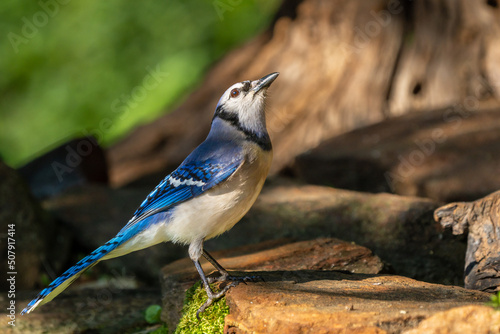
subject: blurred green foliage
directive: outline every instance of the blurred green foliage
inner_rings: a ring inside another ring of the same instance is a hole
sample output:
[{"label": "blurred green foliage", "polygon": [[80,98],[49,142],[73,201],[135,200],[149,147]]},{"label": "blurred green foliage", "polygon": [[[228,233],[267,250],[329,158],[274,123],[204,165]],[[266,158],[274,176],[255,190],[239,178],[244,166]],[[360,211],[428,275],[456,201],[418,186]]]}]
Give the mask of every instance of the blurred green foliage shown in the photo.
[{"label": "blurred green foliage", "polygon": [[161,313],[162,309],[160,305],[150,305],[145,311],[145,320],[150,324],[156,324],[161,322]]},{"label": "blurred green foliage", "polygon": [[168,334],[169,332],[167,325],[161,321],[161,317],[162,307],[159,305],[150,305],[145,311],[145,320],[150,324],[157,324],[161,325],[152,331],[148,331],[148,333],[153,334]]},{"label": "blurred green foliage", "polygon": [[500,291],[499,291],[495,294],[491,295],[490,300],[487,304],[487,305],[492,307],[498,310],[500,310]]},{"label": "blurred green foliage", "polygon": [[141,2],[110,0],[106,1],[88,0],[84,1],[56,0],[26,1],[4,0],[0,3],[0,32],[4,38],[0,48],[0,158],[12,166],[16,167],[71,138],[91,134],[95,134],[101,145],[106,146],[115,141],[139,124],[148,122],[174,107],[201,79],[208,67],[230,49],[249,39],[268,25],[280,1],[204,0],[147,1]]}]

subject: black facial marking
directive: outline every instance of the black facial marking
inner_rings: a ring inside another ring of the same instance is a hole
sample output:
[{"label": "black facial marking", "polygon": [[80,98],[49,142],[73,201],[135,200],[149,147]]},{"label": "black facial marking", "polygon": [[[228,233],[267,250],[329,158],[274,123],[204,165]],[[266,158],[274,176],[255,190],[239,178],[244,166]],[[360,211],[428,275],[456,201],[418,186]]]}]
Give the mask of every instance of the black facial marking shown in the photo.
[{"label": "black facial marking", "polygon": [[250,90],[251,86],[251,85],[250,81],[247,81],[243,82],[243,85],[242,90],[246,92],[248,92]]},{"label": "black facial marking", "polygon": [[214,117],[215,118],[217,117],[228,122],[240,131],[244,133],[246,137],[246,139],[255,143],[260,146],[263,150],[268,151],[272,150],[272,146],[269,135],[266,133],[260,135],[252,131],[242,127],[237,114],[226,112],[220,105],[216,110]]}]

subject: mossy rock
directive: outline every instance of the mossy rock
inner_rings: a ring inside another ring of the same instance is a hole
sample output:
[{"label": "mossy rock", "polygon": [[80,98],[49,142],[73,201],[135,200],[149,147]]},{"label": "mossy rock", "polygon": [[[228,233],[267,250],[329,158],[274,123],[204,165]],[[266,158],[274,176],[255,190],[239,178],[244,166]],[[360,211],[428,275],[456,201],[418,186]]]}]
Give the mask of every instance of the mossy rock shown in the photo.
[{"label": "mossy rock", "polygon": [[[223,333],[225,316],[229,313],[229,308],[226,304],[226,298],[224,297],[216,301],[200,314],[200,320],[197,319],[196,314],[197,310],[203,305],[207,299],[207,295],[200,281],[197,283],[187,290],[184,305],[182,311],[182,316],[178,325],[174,333],[176,334],[219,333]],[[212,291],[216,291],[217,284],[211,284]]]}]

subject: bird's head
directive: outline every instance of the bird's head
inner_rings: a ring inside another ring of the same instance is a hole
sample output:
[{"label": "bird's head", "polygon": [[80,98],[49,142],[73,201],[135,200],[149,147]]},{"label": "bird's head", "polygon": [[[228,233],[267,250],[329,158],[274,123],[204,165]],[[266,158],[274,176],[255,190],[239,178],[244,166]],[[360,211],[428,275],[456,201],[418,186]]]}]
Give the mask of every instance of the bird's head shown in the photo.
[{"label": "bird's head", "polygon": [[260,79],[253,81],[244,81],[233,85],[226,90],[219,100],[214,117],[214,119],[219,118],[229,122],[243,131],[255,134],[258,136],[261,134],[267,134],[265,119],[265,99],[267,90],[273,81],[278,77],[279,73],[275,72],[267,75]]}]

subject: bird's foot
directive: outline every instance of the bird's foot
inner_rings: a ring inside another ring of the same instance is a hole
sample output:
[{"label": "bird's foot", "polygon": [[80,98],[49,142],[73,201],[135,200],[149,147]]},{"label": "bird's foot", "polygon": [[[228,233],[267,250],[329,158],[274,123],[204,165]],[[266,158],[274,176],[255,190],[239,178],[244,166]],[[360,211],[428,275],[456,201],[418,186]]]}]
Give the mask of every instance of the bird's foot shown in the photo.
[{"label": "bird's foot", "polygon": [[207,295],[207,301],[200,307],[196,313],[196,316],[199,321],[200,319],[200,314],[215,301],[224,296],[228,290],[232,287],[236,286],[240,282],[232,282],[224,287],[220,292],[214,293],[209,286],[205,288]]},{"label": "bird's foot", "polygon": [[252,275],[254,276],[232,276],[228,274],[226,275],[222,275],[218,277],[208,277],[207,279],[210,284],[217,282],[221,283],[230,282],[229,284],[225,286],[222,290],[217,293],[214,293],[209,286],[204,288],[206,289],[208,299],[198,310],[196,314],[197,319],[200,320],[199,315],[208,307],[215,301],[224,296],[229,289],[236,286],[240,283],[253,282],[260,280],[265,281],[261,276]]}]

